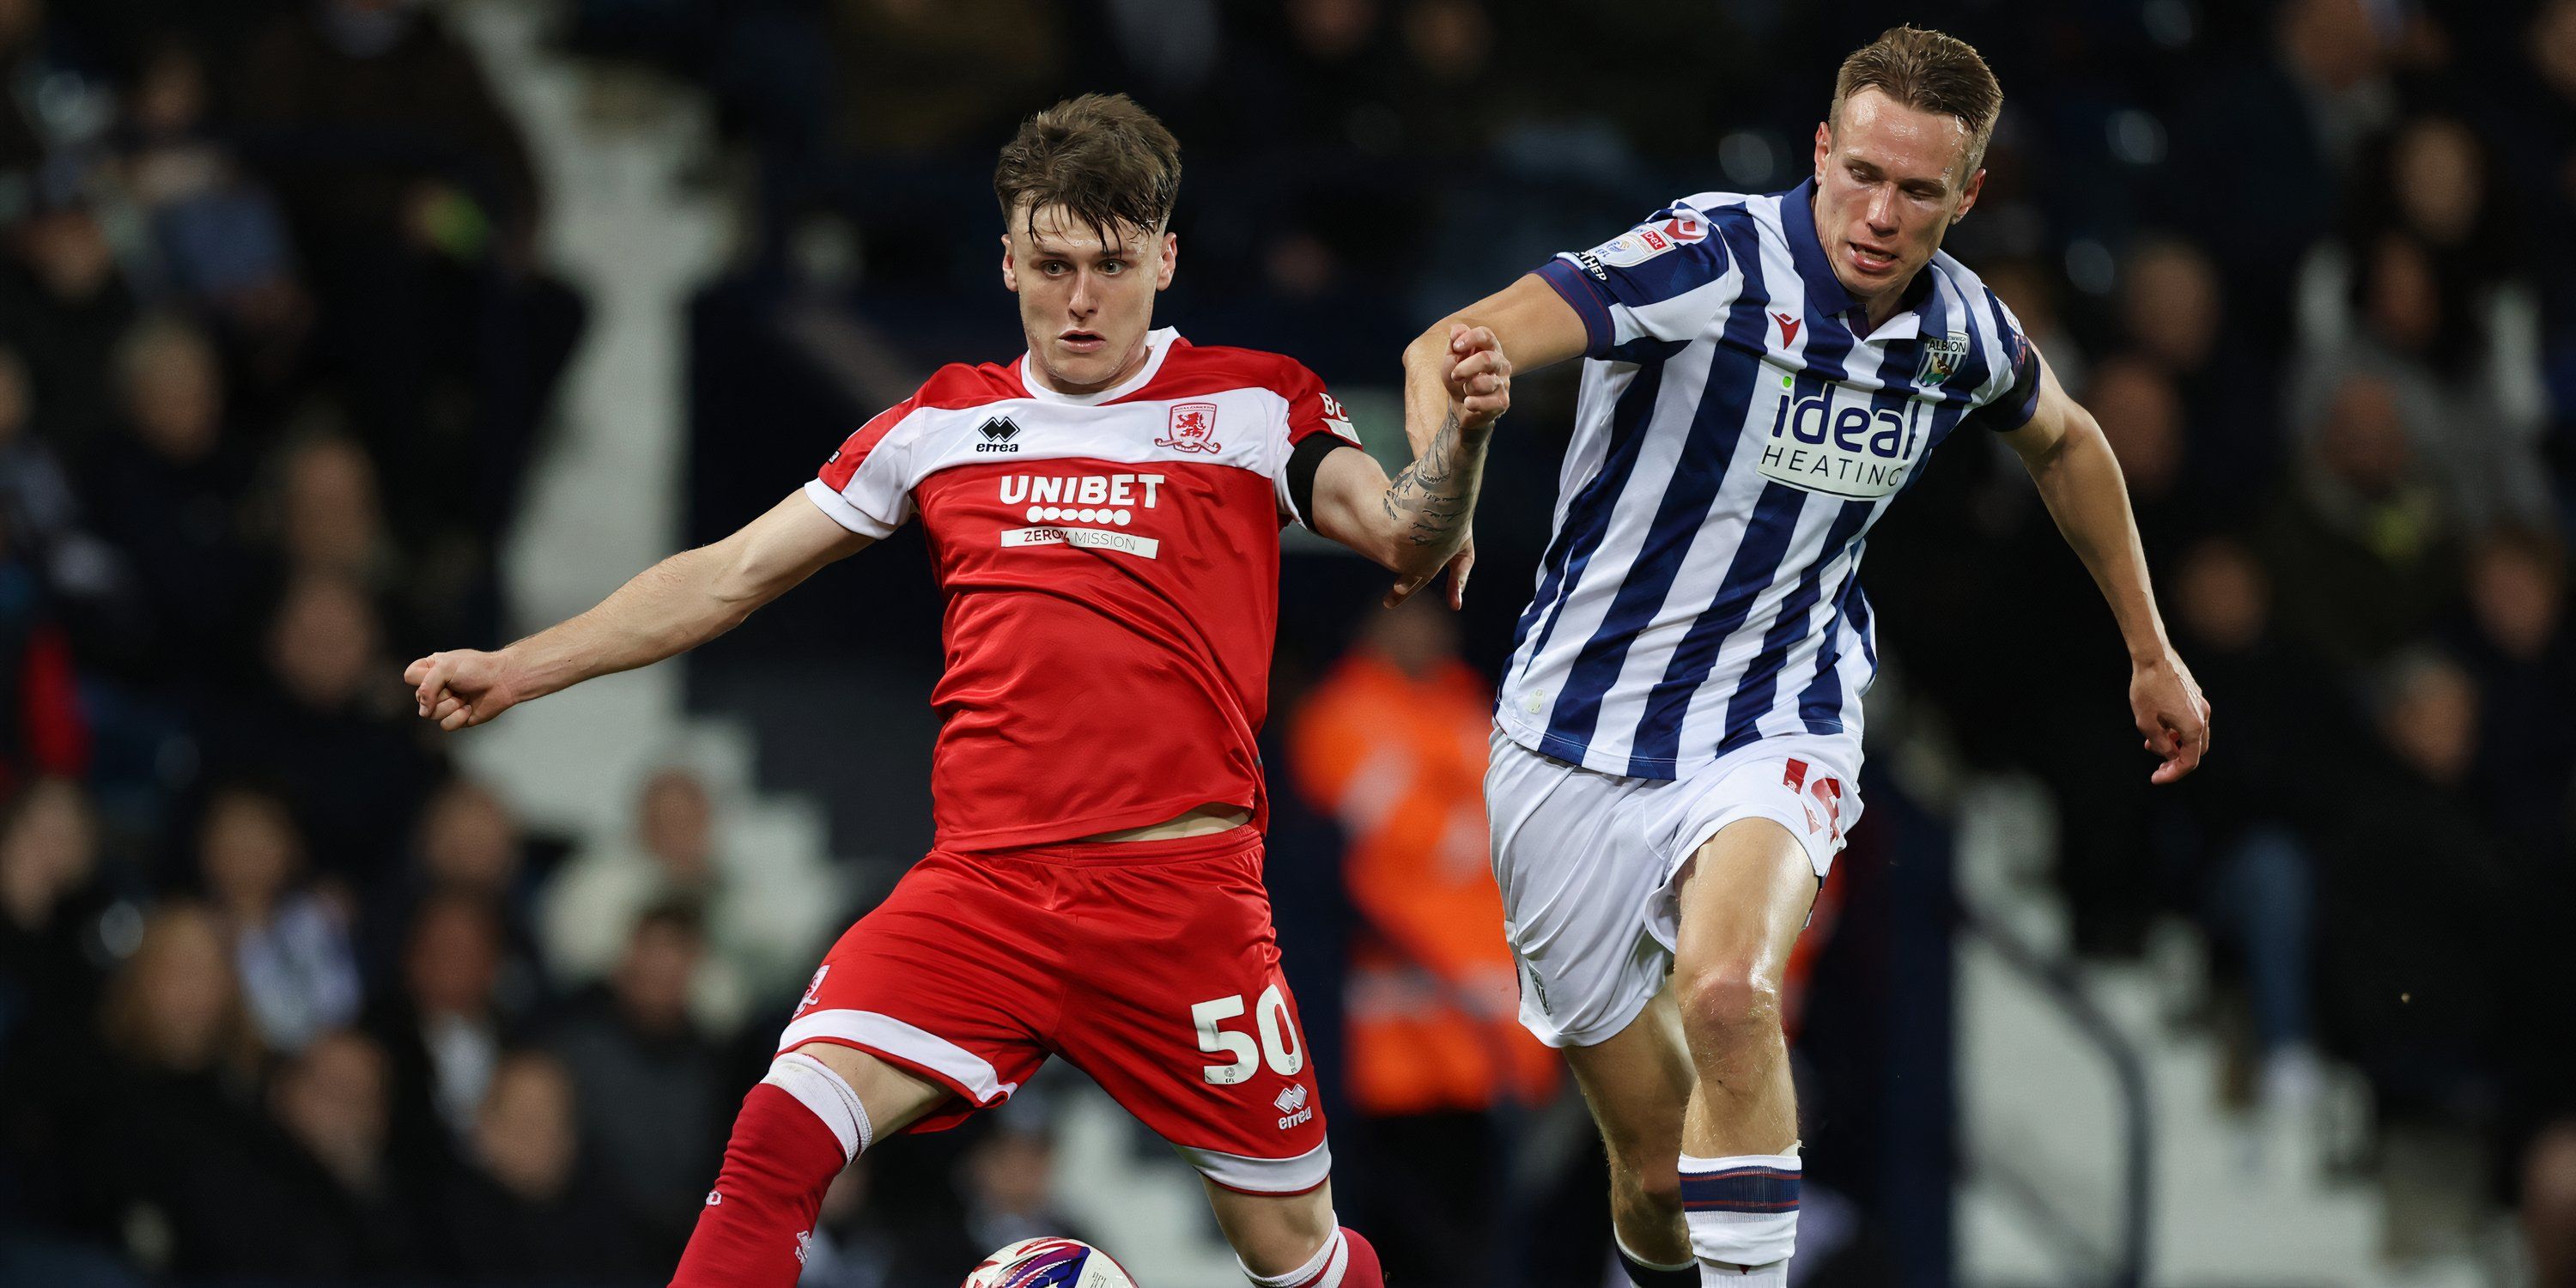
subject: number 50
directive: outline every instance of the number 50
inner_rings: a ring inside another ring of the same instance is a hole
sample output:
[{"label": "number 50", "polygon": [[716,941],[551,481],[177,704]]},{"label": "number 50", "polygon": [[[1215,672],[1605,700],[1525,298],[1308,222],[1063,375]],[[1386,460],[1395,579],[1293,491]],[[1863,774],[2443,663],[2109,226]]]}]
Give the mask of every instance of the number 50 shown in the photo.
[{"label": "number 50", "polygon": [[1232,1057],[1229,1063],[1202,1066],[1206,1082],[1228,1086],[1243,1081],[1264,1061],[1275,1074],[1292,1077],[1301,1071],[1305,1060],[1301,1042],[1281,988],[1275,982],[1260,995],[1255,1012],[1259,1046],[1250,1034],[1221,1028],[1219,1022],[1244,1015],[1247,1006],[1242,995],[1225,996],[1194,1004],[1191,1011],[1201,1052]]}]

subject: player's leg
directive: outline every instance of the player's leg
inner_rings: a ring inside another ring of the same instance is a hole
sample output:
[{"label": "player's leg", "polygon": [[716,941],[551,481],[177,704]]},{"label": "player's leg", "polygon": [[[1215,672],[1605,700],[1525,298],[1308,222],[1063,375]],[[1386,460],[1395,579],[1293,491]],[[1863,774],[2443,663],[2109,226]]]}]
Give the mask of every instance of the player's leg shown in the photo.
[{"label": "player's leg", "polygon": [[1696,1080],[1683,1123],[1679,1181],[1692,1244],[1707,1283],[1784,1284],[1795,1237],[1799,1173],[1795,1101],[1782,1022],[1781,987],[1790,954],[1819,887],[1809,849],[1784,824],[1769,817],[1744,817],[1727,824],[1696,851],[1681,876],[1673,990]]},{"label": "player's leg", "polygon": [[1373,1247],[1359,1233],[1337,1224],[1329,1181],[1303,1193],[1279,1195],[1247,1193],[1202,1178],[1218,1224],[1254,1284],[1267,1288],[1382,1288],[1383,1274]]},{"label": "player's leg", "polygon": [[1694,1077],[1667,979],[1672,954],[1649,926],[1670,874],[1653,837],[1665,789],[1583,769],[1531,751],[1498,734],[1490,740],[1486,793],[1495,875],[1506,912],[1505,930],[1521,974],[1520,1019],[1525,1028],[1566,1055],[1603,1137],[1611,1170],[1611,1208],[1623,1266],[1638,1288],[1686,1288],[1699,1280],[1682,1219],[1676,1161],[1681,1151],[1681,1122]]},{"label": "player's leg", "polygon": [[1009,952],[975,952],[982,931],[998,942],[1039,914],[1043,898],[1018,871],[935,850],[912,868],[883,902],[835,943],[776,1044],[774,1062],[744,1099],[720,1172],[672,1282],[675,1288],[788,1288],[796,1281],[822,1200],[833,1178],[860,1152],[902,1130],[939,1130],[1007,1098],[1045,1059],[1026,1018],[1055,1006],[1063,964],[1040,942]]},{"label": "player's leg", "polygon": [[1693,1288],[1700,1280],[1683,1219],[1678,1168],[1684,1114],[1696,1077],[1684,1039],[1678,1007],[1669,988],[1659,992],[1627,1027],[1600,1043],[1563,1049],[1602,1136],[1610,1168],[1613,1229],[1623,1267],[1638,1288]]},{"label": "player's leg", "polygon": [[1205,1179],[1216,1215],[1252,1283],[1300,1288],[1383,1288],[1375,1251],[1335,1219],[1329,1182],[1331,1163],[1317,1080],[1272,930],[1259,835],[1247,828],[1217,835],[1031,853],[1063,864],[1073,939],[1067,959],[1082,965],[1048,1041],[1142,1124],[1173,1146]]},{"label": "player's leg", "polygon": [[673,1278],[673,1288],[728,1288],[794,1284],[827,1188],[842,1169],[877,1138],[902,1130],[952,1093],[855,1048],[817,1040],[777,1055],[764,1078],[749,1091],[737,1116],[720,1171]]}]

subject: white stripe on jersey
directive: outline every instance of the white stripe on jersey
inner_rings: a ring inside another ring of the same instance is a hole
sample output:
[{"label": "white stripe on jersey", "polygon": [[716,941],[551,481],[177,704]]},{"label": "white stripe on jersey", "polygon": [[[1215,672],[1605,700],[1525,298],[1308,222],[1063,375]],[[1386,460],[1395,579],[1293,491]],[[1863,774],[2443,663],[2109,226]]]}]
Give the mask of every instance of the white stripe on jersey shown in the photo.
[{"label": "white stripe on jersey", "polygon": [[1823,257],[1802,188],[1780,195],[1704,194],[1678,202],[1614,241],[1543,265],[1540,273],[1585,316],[1590,351],[1555,510],[1555,529],[1498,703],[1498,724],[1524,746],[1607,773],[1669,779],[1751,740],[1798,731],[1857,735],[1876,656],[1872,624],[1855,579],[1866,532],[1935,446],[1971,412],[2019,393],[1993,413],[2009,429],[2026,419],[2032,385],[2017,324],[1968,269],[1937,254],[1904,309],[1864,337],[1853,332],[1862,315]]}]

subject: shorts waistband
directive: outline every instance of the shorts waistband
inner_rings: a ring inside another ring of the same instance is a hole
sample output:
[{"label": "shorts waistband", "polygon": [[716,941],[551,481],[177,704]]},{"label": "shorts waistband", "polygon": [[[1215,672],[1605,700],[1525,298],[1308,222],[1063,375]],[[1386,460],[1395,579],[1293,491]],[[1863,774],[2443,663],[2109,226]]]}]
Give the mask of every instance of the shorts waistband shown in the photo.
[{"label": "shorts waistband", "polygon": [[1221,832],[1130,842],[1068,842],[1039,846],[951,852],[975,860],[1001,859],[1077,865],[1107,865],[1172,863],[1227,856],[1260,848],[1263,834],[1249,822]]}]

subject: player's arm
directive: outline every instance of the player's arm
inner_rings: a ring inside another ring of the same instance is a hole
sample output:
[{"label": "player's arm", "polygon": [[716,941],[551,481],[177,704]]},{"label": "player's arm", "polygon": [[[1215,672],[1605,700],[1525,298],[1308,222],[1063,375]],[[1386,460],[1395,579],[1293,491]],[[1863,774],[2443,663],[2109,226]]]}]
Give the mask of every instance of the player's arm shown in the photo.
[{"label": "player's arm", "polygon": [[2132,661],[2130,696],[2135,720],[2149,750],[2164,758],[2150,777],[2157,783],[2171,783],[2195,769],[2210,744],[2210,706],[2168,638],[2155,602],[2120,465],[2094,417],[2066,393],[2042,358],[2036,409],[2026,424],[2001,435],[2023,461],[2066,541],[2087,567],[2112,610]]},{"label": "player's arm", "polygon": [[[1408,441],[1417,459],[1426,453],[1444,425],[1450,398],[1446,375],[1460,355],[1456,347],[1461,330],[1491,332],[1511,370],[1526,373],[1582,356],[1588,342],[1583,317],[1536,273],[1528,273],[1504,289],[1440,319],[1409,344],[1403,353],[1405,422]],[[1449,597],[1453,608],[1463,606],[1463,592],[1474,562],[1472,544],[1463,538],[1454,555]],[[1440,564],[1425,571],[1401,576],[1386,601],[1390,606],[1407,598],[1439,572]]]},{"label": "player's arm", "polygon": [[1491,331],[1460,326],[1453,335],[1438,387],[1441,403],[1440,421],[1413,461],[1391,479],[1369,454],[1321,435],[1307,440],[1327,449],[1315,460],[1308,514],[1315,531],[1372,559],[1414,585],[1435,575],[1466,543],[1492,425],[1508,407],[1511,365]]},{"label": "player's arm", "polygon": [[588,611],[497,651],[461,650],[431,654],[410,664],[403,677],[414,690],[419,713],[450,731],[484,723],[512,705],[537,698],[592,678],[649,665],[712,640],[822,567],[865,548],[872,539],[843,527],[803,494],[792,494],[760,518],[713,544],[675,554],[639,574]]}]

